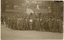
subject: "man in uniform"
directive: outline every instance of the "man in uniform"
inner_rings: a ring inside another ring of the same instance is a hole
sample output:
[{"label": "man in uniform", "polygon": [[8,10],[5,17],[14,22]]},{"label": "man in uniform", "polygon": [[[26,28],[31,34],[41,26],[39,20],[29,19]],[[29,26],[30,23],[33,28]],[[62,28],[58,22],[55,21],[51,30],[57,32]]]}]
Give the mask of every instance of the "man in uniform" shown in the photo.
[{"label": "man in uniform", "polygon": [[58,24],[58,28],[57,26],[58,32],[62,33],[63,31],[63,23],[61,19],[56,20],[59,22],[57,22]]},{"label": "man in uniform", "polygon": [[52,31],[53,25],[53,19],[50,18],[49,23],[49,31]]},{"label": "man in uniform", "polygon": [[9,28],[10,26],[10,17],[8,17],[8,21],[7,24]]},{"label": "man in uniform", "polygon": [[58,27],[57,23],[56,18],[53,18],[50,22],[50,28],[49,26],[50,30],[50,31],[55,32],[57,32],[57,27]]},{"label": "man in uniform", "polygon": [[16,29],[17,26],[16,17],[13,17],[12,22],[13,24],[12,25],[13,27],[11,28]]},{"label": "man in uniform", "polygon": [[36,18],[35,23],[35,30],[38,30],[36,31],[40,30],[40,25],[39,18]]},{"label": "man in uniform", "polygon": [[25,30],[28,30],[29,29],[28,24],[28,19],[26,17],[25,22]]},{"label": "man in uniform", "polygon": [[17,21],[17,26],[18,30],[22,30],[23,25],[23,21],[22,17],[19,17]]},{"label": "man in uniform", "polygon": [[11,27],[9,28],[14,29],[14,16],[12,16],[10,20],[10,25]]}]

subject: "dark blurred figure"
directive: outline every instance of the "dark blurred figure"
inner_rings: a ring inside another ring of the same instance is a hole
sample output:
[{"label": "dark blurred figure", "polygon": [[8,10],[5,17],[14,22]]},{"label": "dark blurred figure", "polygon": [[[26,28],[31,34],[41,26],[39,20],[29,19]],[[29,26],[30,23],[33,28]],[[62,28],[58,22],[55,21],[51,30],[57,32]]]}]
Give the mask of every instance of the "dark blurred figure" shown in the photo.
[{"label": "dark blurred figure", "polygon": [[1,24],[4,24],[4,18],[5,17],[1,16]]}]

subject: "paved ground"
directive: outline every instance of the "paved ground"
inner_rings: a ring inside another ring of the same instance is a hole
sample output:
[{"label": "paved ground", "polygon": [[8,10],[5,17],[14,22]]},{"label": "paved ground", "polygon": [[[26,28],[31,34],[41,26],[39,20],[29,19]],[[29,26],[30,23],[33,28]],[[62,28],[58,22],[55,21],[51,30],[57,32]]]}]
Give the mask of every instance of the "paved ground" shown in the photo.
[{"label": "paved ground", "polygon": [[48,32],[36,31],[25,31],[17,30],[13,30],[2,25],[2,27],[1,25],[2,29],[1,32],[2,30],[1,35],[2,40],[52,40],[50,39],[55,40],[62,40],[63,36],[62,38],[63,34],[61,33],[56,33]]}]

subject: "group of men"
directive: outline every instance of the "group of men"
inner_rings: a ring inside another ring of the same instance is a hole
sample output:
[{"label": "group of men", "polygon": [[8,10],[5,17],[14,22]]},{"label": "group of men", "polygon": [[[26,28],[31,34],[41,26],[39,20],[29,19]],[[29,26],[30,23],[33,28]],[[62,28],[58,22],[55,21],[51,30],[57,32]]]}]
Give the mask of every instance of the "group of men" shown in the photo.
[{"label": "group of men", "polygon": [[2,17],[1,20],[2,18],[2,23],[4,23],[5,21],[6,27],[16,30],[33,30],[44,31],[57,32],[63,32],[63,21],[61,19],[55,18],[47,18],[42,16],[41,18],[36,17],[32,14],[29,15],[31,16],[27,16],[23,17],[19,15],[13,15],[15,16],[11,15],[7,17]]}]

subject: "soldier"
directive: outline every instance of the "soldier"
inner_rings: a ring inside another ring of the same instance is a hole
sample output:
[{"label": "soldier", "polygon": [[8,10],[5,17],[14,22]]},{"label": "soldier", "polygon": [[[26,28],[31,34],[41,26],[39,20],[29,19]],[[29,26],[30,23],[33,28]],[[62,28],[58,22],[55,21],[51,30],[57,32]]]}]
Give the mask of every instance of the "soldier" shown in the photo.
[{"label": "soldier", "polygon": [[13,29],[14,29],[14,17],[11,17],[10,22],[10,28]]},{"label": "soldier", "polygon": [[17,21],[15,17],[13,17],[12,22],[13,23],[12,26],[13,29],[17,29]]},{"label": "soldier", "polygon": [[7,24],[9,29],[11,25],[11,19],[12,19],[10,15],[7,19]]},{"label": "soldier", "polygon": [[59,22],[57,22],[58,24],[58,28],[57,26],[58,32],[62,33],[63,31],[63,23],[61,19],[56,20]]},{"label": "soldier", "polygon": [[29,29],[28,24],[28,19],[25,19],[25,30],[28,30]]},{"label": "soldier", "polygon": [[35,30],[40,30],[40,25],[39,18],[36,18],[35,25]]},{"label": "soldier", "polygon": [[17,26],[18,30],[22,30],[23,24],[23,20],[21,16],[20,18],[18,18],[17,22]]},{"label": "soldier", "polygon": [[54,20],[54,24],[52,25],[54,25],[52,30],[54,31],[52,32],[57,32],[57,28],[59,27],[58,20],[56,17]]},{"label": "soldier", "polygon": [[26,28],[26,18],[23,18],[23,25],[22,30],[25,30]]},{"label": "soldier", "polygon": [[32,25],[32,30],[35,30],[35,26],[36,28],[35,24],[35,20],[33,20]]},{"label": "soldier", "polygon": [[33,22],[32,24],[33,21],[30,17],[29,22],[29,29],[32,30]]},{"label": "soldier", "polygon": [[44,26],[44,28],[47,32],[49,29],[48,22],[45,21]]},{"label": "soldier", "polygon": [[50,31],[55,32],[57,32],[57,27],[58,27],[56,19],[57,18],[53,18],[50,22],[50,26],[49,24],[50,28],[49,26],[50,30]]},{"label": "soldier", "polygon": [[33,29],[33,25],[34,19],[33,20],[34,16],[32,13],[29,15],[28,21],[29,23],[29,29],[32,30]]},{"label": "soldier", "polygon": [[39,26],[40,29],[38,30],[42,31],[42,18],[40,18],[40,28]]},{"label": "soldier", "polygon": [[53,25],[53,19],[50,18],[49,23],[49,31],[52,31]]},{"label": "soldier", "polygon": [[9,28],[10,25],[10,16],[8,19],[8,23],[7,24]]},{"label": "soldier", "polygon": [[16,21],[15,16],[12,16],[10,22],[10,26],[11,24],[10,28],[15,29],[16,29],[17,24]]},{"label": "soldier", "polygon": [[7,18],[8,17],[4,16],[4,24],[6,27],[7,23]]},{"label": "soldier", "polygon": [[18,30],[17,26],[18,27],[17,21],[18,23],[17,19],[18,21],[18,16],[16,14],[14,17],[14,24],[13,28],[16,30]]},{"label": "soldier", "polygon": [[16,29],[18,29],[19,31],[20,26],[20,24],[19,26],[21,18],[17,18],[17,25]]}]

